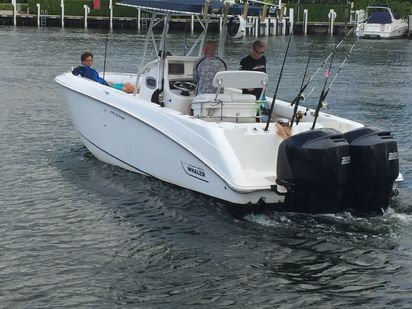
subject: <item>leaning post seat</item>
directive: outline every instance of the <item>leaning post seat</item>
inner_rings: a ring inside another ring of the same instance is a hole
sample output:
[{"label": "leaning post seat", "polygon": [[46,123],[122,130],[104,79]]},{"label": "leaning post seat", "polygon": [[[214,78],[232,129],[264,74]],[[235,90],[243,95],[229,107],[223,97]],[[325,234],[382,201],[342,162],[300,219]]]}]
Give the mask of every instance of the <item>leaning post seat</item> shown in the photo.
[{"label": "leaning post seat", "polygon": [[213,82],[213,86],[217,88],[217,92],[213,94],[200,94],[193,99],[192,107],[194,116],[201,118],[219,118],[226,121],[250,121],[250,118],[255,118],[258,106],[255,96],[250,94],[242,94],[238,89],[238,92],[224,93],[224,89],[231,88],[240,89],[247,88],[263,88],[265,91],[268,80],[268,76],[265,72],[245,71],[223,71],[216,73]]}]

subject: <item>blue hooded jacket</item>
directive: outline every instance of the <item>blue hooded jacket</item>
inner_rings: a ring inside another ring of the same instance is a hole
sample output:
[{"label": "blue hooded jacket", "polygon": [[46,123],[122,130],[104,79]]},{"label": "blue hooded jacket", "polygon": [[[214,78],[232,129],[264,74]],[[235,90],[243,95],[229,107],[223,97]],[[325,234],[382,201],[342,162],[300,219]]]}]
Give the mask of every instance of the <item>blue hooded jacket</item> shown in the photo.
[{"label": "blue hooded jacket", "polygon": [[97,71],[90,67],[85,65],[81,65],[73,69],[72,74],[76,75],[81,75],[81,76],[95,81],[99,83],[104,85],[109,86],[109,85],[104,79],[100,77]]}]

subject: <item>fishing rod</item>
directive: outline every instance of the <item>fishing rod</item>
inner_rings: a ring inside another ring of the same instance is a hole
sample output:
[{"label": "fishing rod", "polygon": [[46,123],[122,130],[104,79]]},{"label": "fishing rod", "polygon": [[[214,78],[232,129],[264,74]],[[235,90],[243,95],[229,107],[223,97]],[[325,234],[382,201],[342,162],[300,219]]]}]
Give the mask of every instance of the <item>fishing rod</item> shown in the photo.
[{"label": "fishing rod", "polygon": [[283,61],[281,69],[277,83],[275,92],[273,98],[272,96],[272,100],[270,108],[268,115],[268,117],[264,131],[268,131],[269,126],[271,119],[277,95],[279,87],[285,64],[288,53],[289,48],[291,40],[293,34],[293,30],[290,31],[288,42]]},{"label": "fishing rod", "polygon": [[301,86],[297,96],[295,98],[291,103],[291,106],[294,106],[294,109],[290,125],[291,128],[295,119],[299,104],[303,100],[303,96],[302,95],[308,86],[319,72],[325,65],[327,62],[334,54],[340,46],[349,36],[352,32],[354,28],[352,28],[346,33],[344,37],[334,48],[331,52],[320,65],[307,82],[304,85],[304,82],[308,68],[309,63],[311,59],[311,56],[313,51],[314,43],[312,45],[310,53],[305,71],[305,73],[303,77]]},{"label": "fishing rod", "polygon": [[325,92],[326,86],[330,75],[331,69],[333,62],[335,54],[334,52],[330,61],[329,66],[327,70],[324,75],[325,77],[324,83],[318,103],[316,107],[314,115],[314,120],[311,129],[313,130],[315,126],[318,115],[323,102],[327,95],[327,92]]},{"label": "fishing rod", "polygon": [[332,64],[333,60],[333,56],[329,65],[328,71],[325,72],[325,80],[324,84],[314,115],[314,120],[311,129],[314,129],[316,124],[317,119],[319,115],[320,108],[321,108],[323,103],[331,88],[338,75],[341,71],[344,65],[351,55],[353,49],[357,42],[357,39],[352,45],[349,51],[339,67],[337,72],[329,85],[327,89],[326,90],[326,85],[329,77],[330,75],[330,71]]},{"label": "fishing rod", "polygon": [[314,43],[312,43],[312,44],[309,56],[307,62],[304,74],[302,80],[299,92],[298,93],[294,100],[292,101],[291,105],[292,107],[294,104],[294,108],[292,118],[290,123],[290,127],[292,127],[295,119],[299,104],[303,99],[303,97],[302,95],[306,88],[309,84],[309,82],[308,82],[305,84],[304,84],[307,74],[308,69],[312,54],[314,46]]},{"label": "fishing rod", "polygon": [[107,51],[108,42],[108,38],[109,34],[107,33],[105,45],[104,61],[103,72],[103,79],[105,79],[106,67]]},{"label": "fishing rod", "polygon": [[109,33],[111,31],[107,31],[105,46],[104,60],[103,73],[103,79],[105,79],[106,67],[107,51],[108,47]]},{"label": "fishing rod", "polygon": [[311,77],[307,83],[307,85],[310,84],[315,77],[319,72],[325,65],[327,62],[337,50],[344,41],[346,41],[350,34],[353,32],[354,28],[352,28],[347,32],[343,38],[334,48],[330,53],[324,60],[320,65],[318,68]]}]

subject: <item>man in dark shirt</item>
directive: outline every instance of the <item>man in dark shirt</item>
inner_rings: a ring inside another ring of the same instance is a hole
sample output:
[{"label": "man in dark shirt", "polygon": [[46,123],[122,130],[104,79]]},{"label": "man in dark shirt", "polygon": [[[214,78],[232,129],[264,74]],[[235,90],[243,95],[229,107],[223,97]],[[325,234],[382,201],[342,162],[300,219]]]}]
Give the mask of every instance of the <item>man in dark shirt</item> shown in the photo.
[{"label": "man in dark shirt", "polygon": [[[240,62],[240,70],[256,71],[260,71],[266,73],[266,59],[264,55],[266,48],[266,44],[260,40],[256,40],[253,44],[250,54],[244,58]],[[257,88],[255,89],[243,89],[241,93],[248,94],[252,94],[256,96],[256,99],[259,99],[263,88]]]}]

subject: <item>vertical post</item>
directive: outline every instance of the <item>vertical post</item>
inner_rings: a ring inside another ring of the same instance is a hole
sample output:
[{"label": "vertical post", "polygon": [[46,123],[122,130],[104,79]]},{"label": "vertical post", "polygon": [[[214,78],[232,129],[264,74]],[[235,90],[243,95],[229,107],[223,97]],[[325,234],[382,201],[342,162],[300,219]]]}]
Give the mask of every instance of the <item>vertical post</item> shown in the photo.
[{"label": "vertical post", "polygon": [[260,28],[260,24],[259,17],[255,17],[255,37],[259,37]]},{"label": "vertical post", "polygon": [[292,33],[293,32],[294,24],[294,10],[295,9],[291,8],[289,10],[289,33]]},{"label": "vertical post", "polygon": [[17,17],[16,19],[17,13],[17,5],[16,0],[12,0],[13,12],[13,25],[16,26],[17,24]]},{"label": "vertical post", "polygon": [[60,4],[61,8],[61,27],[64,28],[64,0],[61,0],[61,6]]},{"label": "vertical post", "polygon": [[228,15],[230,7],[230,5],[229,3],[225,3],[223,17],[221,25],[222,27],[222,31],[219,39],[218,56],[219,57],[223,58],[224,56],[224,51],[226,38],[227,32]]},{"label": "vertical post", "polygon": [[223,32],[222,31],[223,18],[221,16],[219,19],[219,33]]},{"label": "vertical post", "polygon": [[141,9],[137,9],[137,28],[140,33],[141,27]]},{"label": "vertical post", "polygon": [[303,14],[303,31],[304,35],[307,35],[308,18],[308,9],[304,9]]},{"label": "vertical post", "polygon": [[357,28],[360,22],[360,10],[356,10],[355,13],[355,28]]},{"label": "vertical post", "polygon": [[286,19],[287,18],[283,17],[282,22],[282,35],[286,35]]},{"label": "vertical post", "polygon": [[40,27],[40,4],[38,3],[36,4],[37,10],[37,27]]},{"label": "vertical post", "polygon": [[194,20],[194,15],[191,15],[191,34],[195,33],[194,32],[194,24],[195,18]]},{"label": "vertical post", "polygon": [[82,6],[84,7],[84,28],[87,29],[88,27],[88,15],[90,12],[90,8],[86,5]]},{"label": "vertical post", "polygon": [[273,20],[273,35],[277,36],[278,34],[278,28],[277,30],[278,26],[278,19],[276,16]]},{"label": "vertical post", "polygon": [[333,36],[334,28],[334,21],[336,17],[336,14],[334,10],[332,9],[331,9],[328,15],[329,21],[329,33],[332,37]]},{"label": "vertical post", "polygon": [[349,23],[353,23],[353,19],[354,7],[354,2],[352,2],[354,1],[350,2],[350,14]]},{"label": "vertical post", "polygon": [[270,24],[269,19],[267,16],[265,19],[265,36],[269,36],[269,26]]},{"label": "vertical post", "polygon": [[410,39],[412,34],[412,15],[408,15],[408,39]]},{"label": "vertical post", "polygon": [[109,3],[109,27],[111,31],[113,28],[113,9],[112,0],[110,0]]}]

